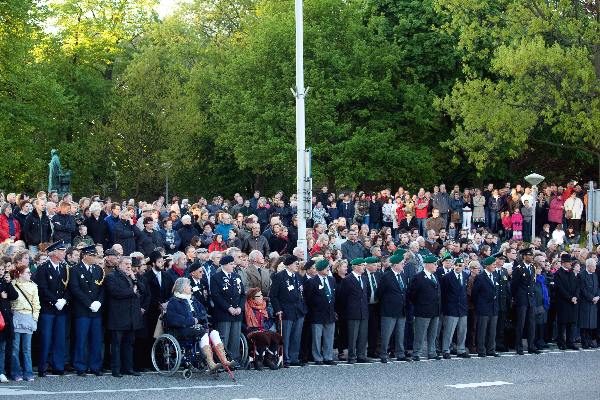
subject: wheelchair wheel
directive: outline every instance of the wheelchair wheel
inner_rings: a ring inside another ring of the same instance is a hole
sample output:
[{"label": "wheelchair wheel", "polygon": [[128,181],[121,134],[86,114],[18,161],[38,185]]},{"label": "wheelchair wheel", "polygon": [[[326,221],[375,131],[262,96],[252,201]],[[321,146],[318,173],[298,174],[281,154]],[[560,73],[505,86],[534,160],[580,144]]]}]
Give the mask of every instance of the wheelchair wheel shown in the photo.
[{"label": "wheelchair wheel", "polygon": [[249,347],[247,339],[245,335],[241,333],[240,338],[240,366],[242,369],[246,369],[249,363]]},{"label": "wheelchair wheel", "polygon": [[177,340],[171,335],[167,334],[163,334],[156,339],[153,345],[151,357],[154,368],[161,375],[166,376],[170,376],[176,373],[179,369],[182,361],[183,355],[181,348]]}]

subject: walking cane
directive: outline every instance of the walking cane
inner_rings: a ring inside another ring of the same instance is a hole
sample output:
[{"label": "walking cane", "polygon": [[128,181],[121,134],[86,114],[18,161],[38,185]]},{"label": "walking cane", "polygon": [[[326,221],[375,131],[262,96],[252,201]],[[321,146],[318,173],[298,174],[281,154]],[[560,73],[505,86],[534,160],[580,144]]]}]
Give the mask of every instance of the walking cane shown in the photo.
[{"label": "walking cane", "polygon": [[213,354],[216,354],[222,366],[229,375],[231,379],[235,382],[236,380],[230,368],[229,368],[225,354],[223,354],[219,351],[215,351],[215,345],[209,335],[209,343],[210,345],[213,350]]},{"label": "walking cane", "polygon": [[[283,332],[282,318],[282,314],[279,314],[279,319],[280,333],[282,338],[284,337]],[[284,347],[283,345],[281,346],[282,350],[282,354],[281,358],[280,363],[283,363],[284,355]]]}]

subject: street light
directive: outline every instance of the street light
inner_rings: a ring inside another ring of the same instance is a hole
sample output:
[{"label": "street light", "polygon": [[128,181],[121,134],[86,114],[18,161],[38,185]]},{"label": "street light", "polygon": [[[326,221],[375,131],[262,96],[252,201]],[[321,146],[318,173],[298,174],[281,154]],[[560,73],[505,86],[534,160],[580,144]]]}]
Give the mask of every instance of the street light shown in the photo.
[{"label": "street light", "polygon": [[531,238],[531,242],[533,242],[535,235],[536,217],[537,197],[538,193],[537,189],[537,185],[541,183],[545,178],[545,177],[536,173],[531,174],[526,176],[525,179],[532,187],[533,195],[533,204],[532,217]]},{"label": "street light", "polygon": [[172,162],[163,162],[162,166],[165,170],[166,181],[165,184],[165,205],[169,204],[169,170],[172,166]]}]

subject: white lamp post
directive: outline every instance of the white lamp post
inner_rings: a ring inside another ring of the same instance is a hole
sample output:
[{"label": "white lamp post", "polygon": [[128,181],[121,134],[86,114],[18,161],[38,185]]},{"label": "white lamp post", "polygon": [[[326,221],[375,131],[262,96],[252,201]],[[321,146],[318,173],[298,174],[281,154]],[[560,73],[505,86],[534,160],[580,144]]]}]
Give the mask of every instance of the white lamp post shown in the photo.
[{"label": "white lamp post", "polygon": [[532,216],[531,239],[532,243],[535,237],[536,215],[537,200],[538,190],[537,185],[541,183],[545,178],[545,177],[536,173],[531,174],[526,176],[525,179],[532,187],[533,197],[533,205]]}]

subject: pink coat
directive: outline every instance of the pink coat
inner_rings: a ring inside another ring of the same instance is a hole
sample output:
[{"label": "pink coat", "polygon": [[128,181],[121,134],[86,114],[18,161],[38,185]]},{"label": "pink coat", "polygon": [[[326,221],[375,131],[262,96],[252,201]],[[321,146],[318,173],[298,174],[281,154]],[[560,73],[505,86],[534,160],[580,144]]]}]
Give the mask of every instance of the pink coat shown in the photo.
[{"label": "pink coat", "polygon": [[560,198],[556,196],[551,200],[550,204],[550,208],[548,214],[548,222],[558,223],[562,224],[563,220],[563,211],[564,201]]}]

